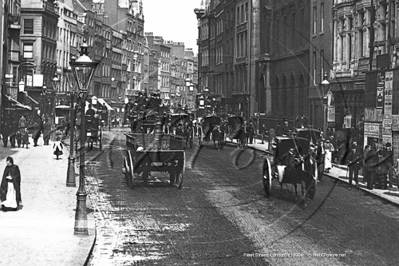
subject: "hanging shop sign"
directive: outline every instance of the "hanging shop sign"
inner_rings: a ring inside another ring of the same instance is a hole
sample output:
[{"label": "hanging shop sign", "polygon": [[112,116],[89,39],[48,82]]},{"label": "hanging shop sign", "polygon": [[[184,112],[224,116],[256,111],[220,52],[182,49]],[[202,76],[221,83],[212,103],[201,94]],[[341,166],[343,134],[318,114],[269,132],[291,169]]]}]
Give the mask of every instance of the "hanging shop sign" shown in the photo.
[{"label": "hanging shop sign", "polygon": [[393,72],[391,71],[387,71],[385,74],[385,82],[384,101],[384,118],[390,118],[392,114],[392,101],[393,81]]},{"label": "hanging shop sign", "polygon": [[376,100],[377,98],[376,107],[377,108],[383,108],[384,91],[385,83],[385,77],[383,73],[379,73],[378,76],[377,94]]}]

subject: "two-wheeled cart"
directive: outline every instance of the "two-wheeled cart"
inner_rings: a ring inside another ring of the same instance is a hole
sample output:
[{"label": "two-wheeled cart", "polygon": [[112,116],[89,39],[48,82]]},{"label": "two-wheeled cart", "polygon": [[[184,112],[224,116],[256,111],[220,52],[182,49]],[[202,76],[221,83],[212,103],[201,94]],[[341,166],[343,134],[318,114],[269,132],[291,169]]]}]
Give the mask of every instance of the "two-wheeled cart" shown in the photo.
[{"label": "two-wheeled cart", "polygon": [[126,182],[131,189],[138,185],[142,182],[147,183],[155,176],[158,181],[164,176],[169,177],[169,183],[179,189],[182,188],[183,178],[185,170],[185,153],[184,149],[185,141],[184,137],[157,132],[156,134],[136,133],[132,133],[126,134],[126,155],[124,159],[123,172],[125,176]]}]

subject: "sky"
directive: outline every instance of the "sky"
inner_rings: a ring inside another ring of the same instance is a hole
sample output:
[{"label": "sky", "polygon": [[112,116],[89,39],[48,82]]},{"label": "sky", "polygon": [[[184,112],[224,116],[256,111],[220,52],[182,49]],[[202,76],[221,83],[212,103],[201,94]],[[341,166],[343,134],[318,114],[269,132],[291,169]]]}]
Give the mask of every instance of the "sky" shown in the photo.
[{"label": "sky", "polygon": [[176,42],[184,42],[186,48],[192,48],[195,54],[199,51],[195,41],[198,37],[197,20],[193,9],[200,8],[201,0],[142,0],[143,4],[144,18],[145,19],[144,28],[144,32],[153,32],[154,36],[162,36],[164,40],[170,40]]}]

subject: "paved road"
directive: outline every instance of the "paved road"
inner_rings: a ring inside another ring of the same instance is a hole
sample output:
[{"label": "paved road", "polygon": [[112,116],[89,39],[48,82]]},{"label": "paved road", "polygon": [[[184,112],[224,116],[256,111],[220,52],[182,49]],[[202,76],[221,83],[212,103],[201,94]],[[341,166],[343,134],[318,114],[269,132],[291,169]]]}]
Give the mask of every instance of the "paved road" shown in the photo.
[{"label": "paved road", "polygon": [[397,265],[399,261],[397,253],[398,243],[399,215],[395,207],[358,190],[348,190],[347,186],[325,177],[319,184],[316,198],[305,208],[299,205],[292,189],[284,186],[281,192],[278,184],[273,184],[273,197],[266,198],[261,187],[261,172],[262,154],[252,150],[241,150],[230,147],[218,152],[207,145],[202,149],[187,151],[186,173],[182,191],[171,187],[158,175],[155,183],[132,190],[127,187],[121,173],[124,136],[120,133],[96,163],[87,167],[90,196],[97,220],[98,240],[89,265],[127,265],[135,263],[146,265],[328,265]]}]

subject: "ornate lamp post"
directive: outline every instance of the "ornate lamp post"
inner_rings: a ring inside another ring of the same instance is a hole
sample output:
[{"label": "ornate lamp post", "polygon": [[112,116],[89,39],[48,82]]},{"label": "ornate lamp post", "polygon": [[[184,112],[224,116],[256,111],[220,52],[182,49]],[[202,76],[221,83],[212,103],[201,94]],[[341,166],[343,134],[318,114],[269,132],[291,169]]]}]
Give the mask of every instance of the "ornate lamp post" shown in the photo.
[{"label": "ornate lamp post", "polygon": [[52,78],[53,88],[54,89],[53,94],[52,105],[51,112],[53,116],[52,119],[53,123],[55,120],[56,115],[55,112],[55,108],[57,97],[56,98],[57,94],[58,90],[59,90],[60,80],[58,77],[57,73],[56,71],[53,80]]},{"label": "ornate lamp post", "polygon": [[[75,144],[74,146],[75,138],[74,140],[75,134],[75,106],[74,104],[75,92],[72,86],[69,74],[72,74],[72,70],[69,66],[67,77],[67,81],[70,87],[70,102],[71,100],[70,109],[70,128],[69,132],[70,136],[70,145],[68,161],[67,177],[66,182],[66,186],[69,187],[76,187],[75,165],[75,148],[74,150]],[[72,55],[71,60],[71,61],[75,61],[77,59],[73,56]]]},{"label": "ornate lamp post", "polygon": [[18,84],[18,98],[17,96],[19,103],[20,101],[23,105],[25,101],[24,102],[25,90],[25,83],[21,78],[21,80]]},{"label": "ornate lamp post", "polygon": [[88,46],[85,39],[81,47],[80,57],[75,60],[70,61],[70,65],[77,84],[78,90],[77,95],[80,102],[81,114],[80,139],[79,160],[80,161],[79,168],[79,187],[77,193],[77,204],[75,216],[75,220],[74,235],[88,235],[86,201],[87,193],[85,187],[85,174],[84,170],[85,166],[85,153],[84,149],[85,145],[85,104],[87,96],[87,92],[95,70],[99,62],[93,62],[88,55]]},{"label": "ornate lamp post", "polygon": [[323,79],[323,80],[321,83],[322,87],[325,88],[327,87],[328,89],[327,93],[323,96],[324,115],[323,116],[324,119],[323,126],[324,137],[327,138],[328,136],[327,130],[328,118],[328,111],[329,105],[328,107],[329,101],[328,103],[331,92],[329,89],[329,85],[330,85],[329,81],[327,79],[327,73],[325,73]]}]

